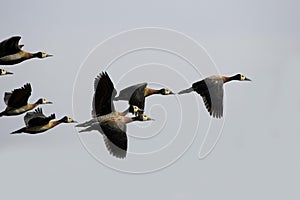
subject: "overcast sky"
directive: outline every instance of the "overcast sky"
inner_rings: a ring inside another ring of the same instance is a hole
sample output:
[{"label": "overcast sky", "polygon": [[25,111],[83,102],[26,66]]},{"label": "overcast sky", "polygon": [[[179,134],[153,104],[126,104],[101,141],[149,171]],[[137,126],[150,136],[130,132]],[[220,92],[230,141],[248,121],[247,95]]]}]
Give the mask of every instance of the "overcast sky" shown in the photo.
[{"label": "overcast sky", "polygon": [[[14,66],[4,66],[14,72],[13,76],[0,77],[0,95],[31,82],[33,91],[29,101],[34,102],[42,96],[55,103],[42,106],[45,115],[56,113],[57,119],[67,115],[79,121],[89,120],[94,79],[99,72],[107,70],[118,90],[135,83],[148,82],[154,88],[167,87],[177,92],[188,87],[193,82],[213,74],[233,75],[241,72],[254,81],[250,83],[234,82],[225,85],[225,117],[221,120],[210,120],[200,97],[194,94],[178,96],[154,96],[147,99],[146,112],[157,121],[128,124],[129,144],[129,154],[127,160],[118,160],[109,155],[99,134],[95,132],[79,135],[72,124],[64,124],[40,135],[10,135],[9,133],[24,126],[23,116],[1,118],[0,153],[1,164],[0,171],[0,199],[97,199],[101,198],[112,199],[122,198],[139,199],[237,199],[299,199],[299,158],[300,146],[299,123],[300,97],[297,81],[300,62],[300,50],[299,1],[235,1],[124,1],[120,2],[104,1],[47,1],[8,1],[2,4],[0,41],[15,35],[23,36],[20,43],[25,45],[23,49],[32,52],[45,51],[55,56],[43,60],[33,59]],[[220,140],[207,157],[199,159],[200,146],[204,144],[200,155],[207,154],[220,134]],[[121,110],[127,107],[126,103],[118,102],[117,108]],[[5,110],[5,104],[1,100],[0,109]],[[157,28],[140,29],[144,27],[161,27]]]}]

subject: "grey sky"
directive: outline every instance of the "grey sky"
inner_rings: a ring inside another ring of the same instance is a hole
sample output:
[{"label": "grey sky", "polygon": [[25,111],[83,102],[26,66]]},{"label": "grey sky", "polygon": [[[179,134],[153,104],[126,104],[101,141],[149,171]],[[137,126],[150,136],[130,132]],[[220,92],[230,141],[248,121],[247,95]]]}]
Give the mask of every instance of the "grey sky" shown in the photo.
[{"label": "grey sky", "polygon": [[[58,118],[67,115],[72,115],[72,100],[73,84],[79,67],[92,49],[98,44],[109,37],[122,31],[140,27],[159,27],[177,30],[188,35],[204,46],[223,75],[231,75],[242,72],[254,81],[250,83],[242,83],[236,82],[225,85],[225,106],[226,113],[225,124],[221,139],[210,156],[203,160],[198,159],[199,150],[209,118],[200,97],[190,94],[179,98],[192,115],[183,112],[184,120],[193,119],[193,109],[199,105],[200,125],[203,129],[198,132],[196,139],[189,150],[173,165],[165,169],[151,174],[133,175],[116,172],[100,164],[88,154],[81,144],[77,132],[73,126],[66,124],[40,135],[9,135],[8,133],[23,126],[23,116],[1,118],[0,153],[1,164],[0,171],[0,199],[96,199],[103,198],[116,199],[122,197],[134,199],[234,199],[295,199],[300,196],[298,191],[299,169],[299,129],[298,118],[300,106],[300,97],[297,84],[300,46],[299,7],[299,1],[149,1],[145,2],[137,1],[116,2],[106,1],[84,1],[80,2],[66,1],[37,2],[33,1],[11,1],[3,3],[4,9],[0,13],[2,23],[0,39],[5,39],[13,35],[21,35],[25,50],[36,52],[42,50],[55,56],[42,60],[35,59],[7,68],[16,74],[8,77],[0,77],[0,95],[29,81],[32,85],[33,92],[29,102],[33,102],[43,96],[56,104],[43,106],[44,114],[50,114],[55,112]],[[178,120],[176,113],[169,108],[176,108],[176,99],[151,97],[148,106],[162,103],[171,115],[167,121],[171,128],[162,133],[172,135],[171,119]],[[159,57],[157,61],[173,65],[182,63],[175,58],[166,56],[155,57],[155,53],[145,52],[134,65],[148,63]],[[94,138],[97,149],[104,156],[108,156],[101,138],[96,132],[82,136]],[[160,82],[177,91],[186,87],[169,76],[165,76],[166,80]],[[129,67],[134,57],[129,57],[116,65],[110,78],[119,77],[118,66]],[[131,125],[132,134],[151,134],[149,126],[155,128],[155,124],[140,124],[142,132],[135,132],[139,127]],[[94,72],[84,71],[92,77],[86,77],[87,93],[92,94]],[[130,147],[132,151],[144,151],[141,142],[130,139]],[[140,77],[135,80],[121,80],[118,90],[130,83],[143,81],[145,77]],[[149,112],[159,118],[163,115],[163,110],[155,105]],[[78,120],[84,120],[90,118],[90,111],[84,109]],[[91,95],[82,97],[85,107],[90,108]],[[147,81],[163,78],[163,75],[147,77]],[[188,138],[194,129],[188,126],[185,130]],[[204,67],[198,66],[200,71],[205,75],[209,73]],[[144,144],[147,150],[151,149],[152,145]],[[138,167],[138,159],[131,164]],[[4,110],[4,102],[0,102],[0,107]],[[104,52],[103,59],[111,53]],[[155,149],[159,143],[152,142]],[[161,135],[166,141],[168,135]],[[194,76],[191,83],[198,79]],[[211,141],[216,138],[212,134]]]}]

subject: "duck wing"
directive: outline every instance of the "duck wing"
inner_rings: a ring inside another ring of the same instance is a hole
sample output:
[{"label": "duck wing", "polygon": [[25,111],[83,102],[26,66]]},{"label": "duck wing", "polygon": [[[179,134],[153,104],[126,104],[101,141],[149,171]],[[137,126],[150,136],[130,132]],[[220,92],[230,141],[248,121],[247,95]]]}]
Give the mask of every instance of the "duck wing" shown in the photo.
[{"label": "duck wing", "polygon": [[112,82],[109,76],[106,72],[104,72],[99,74],[96,78],[94,82],[94,89],[95,91],[93,99],[92,111],[92,115],[95,116],[100,116],[108,114],[115,111],[114,105],[111,99],[115,97],[117,92],[116,91]]},{"label": "duck wing", "polygon": [[147,84],[148,83],[142,83],[138,84],[135,85],[131,86],[130,86],[120,91],[118,97],[114,98],[114,100],[124,100],[129,101],[132,95],[135,91],[137,89],[144,86],[144,84],[146,88]]},{"label": "duck wing", "polygon": [[6,92],[4,96],[4,100],[8,107],[19,108],[23,106],[27,105],[28,100],[31,94],[32,88],[31,90],[31,85],[28,83],[23,86],[23,87],[16,89],[15,89],[10,93],[11,92]]},{"label": "duck wing", "polygon": [[7,106],[8,104],[8,102],[12,94],[12,92],[5,92],[4,97],[4,101]]},{"label": "duck wing", "polygon": [[20,47],[22,47],[22,45],[19,46],[19,42],[21,38],[20,36],[14,36],[10,38],[5,40],[0,43],[0,57],[1,57],[9,55],[14,54],[20,51]]},{"label": "duck wing", "polygon": [[[142,83],[144,84],[139,84],[133,92],[129,100],[129,104],[132,106],[136,106],[139,107],[139,108],[144,110],[145,104],[145,97],[144,92],[147,85],[147,83]],[[144,114],[142,113],[144,112],[140,113],[140,114]]]},{"label": "duck wing", "polygon": [[200,94],[206,107],[206,108],[210,115],[216,118],[221,118],[223,115],[223,87],[223,80],[219,78],[207,78],[203,80],[198,82],[197,82],[192,85],[192,88],[199,94]]},{"label": "duck wing", "polygon": [[101,127],[105,144],[108,151],[114,156],[118,158],[125,158],[127,153],[127,144],[128,142],[126,132],[126,125],[121,123],[121,124],[115,121],[108,121],[100,124]]},{"label": "duck wing", "polygon": [[26,113],[25,117],[24,115],[24,120],[27,127],[42,126],[47,124],[51,121],[49,120],[55,119],[55,114],[51,114],[50,116],[46,117],[43,113],[43,112],[41,108],[38,108],[34,110],[36,111]]}]

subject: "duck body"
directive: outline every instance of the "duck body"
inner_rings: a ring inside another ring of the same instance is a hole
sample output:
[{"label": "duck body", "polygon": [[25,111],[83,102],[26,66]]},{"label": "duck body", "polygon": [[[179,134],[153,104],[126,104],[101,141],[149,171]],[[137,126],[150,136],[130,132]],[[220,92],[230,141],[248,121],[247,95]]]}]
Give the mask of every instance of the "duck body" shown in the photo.
[{"label": "duck body", "polygon": [[55,114],[51,114],[50,116],[46,117],[43,113],[41,108],[37,108],[34,112],[28,112],[24,117],[24,121],[26,125],[26,126],[22,128],[11,133],[12,134],[22,133],[35,134],[41,133],[51,129],[62,123],[74,123],[77,121],[75,121],[71,118],[66,116],[56,121],[51,121],[51,120],[55,119]]},{"label": "duck body", "polygon": [[210,76],[204,79],[199,81],[192,84],[192,87],[189,88],[181,91],[177,94],[182,94],[189,93],[193,91],[197,92],[202,98],[206,108],[210,115],[216,118],[221,118],[223,115],[223,98],[224,94],[223,85],[228,82],[235,80],[242,81],[250,81],[250,79],[246,78],[247,77],[241,74],[237,74],[235,75],[230,77],[217,75]]},{"label": "duck body", "polygon": [[[105,145],[110,154],[118,158],[125,158],[127,153],[127,147],[128,141],[126,131],[126,124],[136,120],[142,121],[151,120],[144,115],[140,115],[137,117],[129,117],[125,116],[131,109],[138,108],[137,106],[131,105],[128,109],[123,112],[116,112],[112,99],[116,96],[116,91],[112,82],[106,71],[98,75],[95,80],[94,84],[94,88],[95,92],[93,97],[92,106],[92,119],[86,122],[76,125],[76,127],[82,127],[86,128],[79,131],[80,132],[87,132],[91,131],[96,130],[101,133],[103,137]],[[132,113],[140,111],[138,109],[134,109]],[[144,92],[141,94],[144,95]]]},{"label": "duck body", "polygon": [[21,51],[18,52],[14,54],[4,56],[0,58],[0,65],[14,65],[22,62],[33,57],[33,55],[27,52],[25,52],[21,50]]},{"label": "duck body", "polygon": [[37,104],[28,104],[26,105],[25,105],[19,108],[9,107],[6,108],[5,111],[1,112],[0,115],[1,116],[13,116],[22,114],[33,109],[37,106],[39,105]]},{"label": "duck body", "polygon": [[22,62],[29,59],[34,58],[44,58],[53,56],[44,52],[30,53],[25,51],[21,49],[24,45],[19,45],[19,42],[21,38],[20,36],[14,36],[10,38],[1,42],[0,45],[0,65],[14,65]]},{"label": "duck body", "polygon": [[120,100],[129,101],[129,100],[134,92],[138,89],[140,89],[144,91],[145,87],[146,89],[147,83],[141,83],[139,84],[133,85],[126,88],[120,91],[118,96],[113,99],[113,100],[117,101]]},{"label": "duck body", "polygon": [[61,124],[56,121],[52,121],[54,122],[49,122],[48,124],[37,126],[33,126],[25,127],[13,132],[12,134],[17,133],[21,133],[36,134],[41,133],[53,128],[59,124]]},{"label": "duck body", "polygon": [[158,89],[147,88],[148,83],[142,83],[138,84],[135,85],[131,86],[130,86],[120,91],[118,96],[114,98],[115,101],[122,100],[129,101],[132,96],[136,90],[139,90],[143,92],[143,96],[146,97],[156,94],[167,95],[174,94],[172,91],[166,88]]},{"label": "duck body", "polygon": [[138,112],[134,112],[130,111],[132,113],[136,115],[137,117],[139,114],[143,114],[144,109],[145,105],[145,98],[152,95],[156,94],[167,95],[174,94],[171,90],[164,88],[158,90],[149,88],[147,88],[148,83],[139,83],[141,84],[134,85],[126,88],[120,91],[118,97],[115,97],[114,99],[115,101],[122,100],[128,101],[130,105],[134,105],[141,109],[142,110]]},{"label": "duck body", "polygon": [[31,95],[32,89],[31,90],[31,85],[27,82],[23,87],[16,89],[15,89],[11,92],[5,92],[4,97],[4,101],[7,106],[5,110],[4,111],[0,113],[0,117],[5,116],[10,116],[19,115],[24,113],[33,109],[37,106],[43,104],[52,104],[52,102],[48,101],[44,98],[40,98],[39,100],[32,104],[28,104],[28,100]]}]

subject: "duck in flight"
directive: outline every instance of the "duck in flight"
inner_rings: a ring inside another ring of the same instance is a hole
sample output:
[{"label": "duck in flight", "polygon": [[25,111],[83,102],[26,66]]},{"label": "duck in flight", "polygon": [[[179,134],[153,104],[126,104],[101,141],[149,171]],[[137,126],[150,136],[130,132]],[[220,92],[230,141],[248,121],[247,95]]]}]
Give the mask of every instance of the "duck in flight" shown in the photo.
[{"label": "duck in flight", "polygon": [[11,133],[12,134],[25,133],[32,134],[36,134],[44,132],[53,128],[60,124],[65,123],[77,123],[72,118],[65,116],[59,120],[55,121],[50,121],[54,119],[55,119],[55,114],[52,114],[48,117],[44,115],[42,110],[41,108],[37,108],[34,112],[28,112],[24,117],[24,121],[26,126],[22,128]]},{"label": "duck in flight", "polygon": [[100,74],[95,81],[95,92],[93,100],[93,108],[92,113],[93,119],[90,120],[81,124],[76,125],[76,127],[86,127],[79,132],[86,132],[90,131],[95,130],[99,131],[102,135],[107,149],[108,149],[109,153],[118,158],[125,158],[127,153],[127,143],[126,124],[135,121],[145,121],[152,120],[151,118],[145,115],[139,115],[135,117],[129,117],[125,116],[127,112],[116,112],[112,100],[116,93],[114,86],[110,78],[106,72]]},{"label": "duck in flight", "polygon": [[20,36],[14,36],[1,42],[0,43],[0,65],[14,65],[22,62],[29,59],[36,58],[44,58],[52,56],[52,55],[42,52],[32,53],[22,50],[23,45],[19,45],[19,42],[21,38]]},{"label": "duck in flight", "polygon": [[140,112],[135,113],[136,116],[140,114],[143,114],[143,112],[145,105],[145,98],[152,95],[157,94],[166,95],[170,95],[174,94],[172,91],[166,88],[159,89],[159,90],[148,88],[147,87],[148,84],[146,83],[142,83],[140,84],[134,85],[126,88],[120,91],[118,97],[116,97],[112,100],[119,101],[117,100],[122,100],[129,101],[129,104],[138,106],[141,110]]},{"label": "duck in flight", "polygon": [[33,109],[37,106],[43,104],[52,104],[52,102],[48,101],[44,98],[41,98],[34,103],[32,104],[28,104],[28,100],[30,96],[32,91],[31,86],[28,82],[23,87],[16,89],[15,89],[11,92],[5,92],[4,99],[5,104],[7,105],[6,109],[2,112],[0,113],[0,117],[4,116],[8,116],[19,115],[23,113]]},{"label": "duck in flight", "polygon": [[128,101],[131,97],[135,90],[136,91],[137,89],[142,90],[143,90],[143,94],[145,98],[146,97],[156,94],[166,95],[170,95],[174,94],[172,91],[166,88],[158,89],[159,90],[150,88],[147,87],[148,84],[146,83],[140,83],[142,84],[137,84],[126,88],[120,91],[118,96],[114,98],[115,101],[122,100]]},{"label": "duck in flight", "polygon": [[13,74],[13,73],[8,71],[4,69],[0,69],[0,76],[9,75]]},{"label": "duck in flight", "polygon": [[223,115],[223,85],[228,82],[235,80],[242,81],[252,81],[244,75],[242,74],[236,74],[236,75],[228,77],[226,76],[214,75],[206,78],[200,81],[193,83],[191,88],[186,89],[181,91],[177,94],[182,94],[189,93],[193,91],[197,92],[202,98],[206,107],[206,108],[210,115],[216,118],[221,118]]}]

